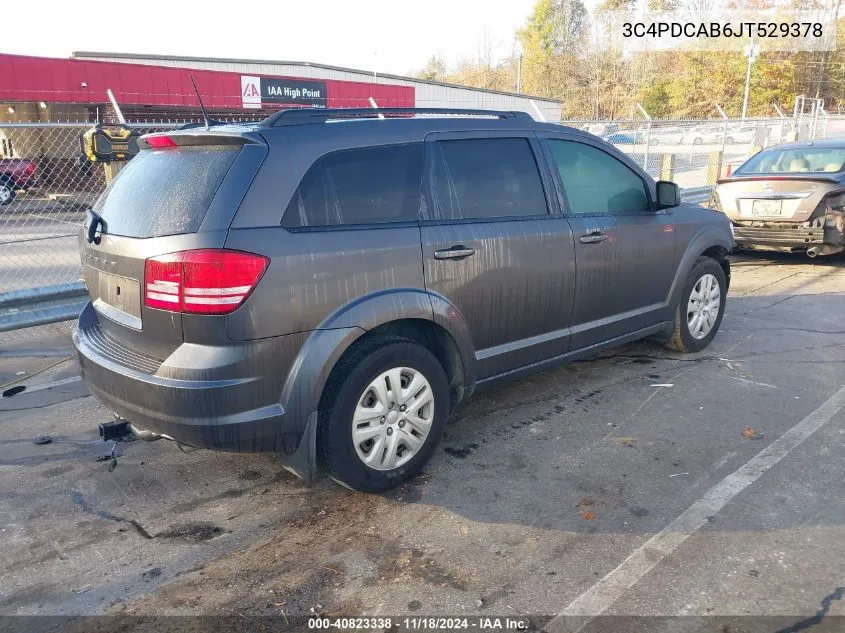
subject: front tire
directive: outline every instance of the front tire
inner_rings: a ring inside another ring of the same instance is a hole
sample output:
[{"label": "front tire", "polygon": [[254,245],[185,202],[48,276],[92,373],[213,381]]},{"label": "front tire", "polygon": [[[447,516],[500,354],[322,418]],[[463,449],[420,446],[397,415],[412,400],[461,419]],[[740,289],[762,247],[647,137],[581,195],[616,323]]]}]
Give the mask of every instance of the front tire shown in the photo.
[{"label": "front tire", "polygon": [[708,346],[715,336],[720,326],[723,316],[726,302],[727,286],[724,270],[717,261],[709,257],[699,257],[689,275],[682,294],[680,303],[676,309],[672,335],[667,345],[670,349],[685,353],[699,352]]},{"label": "front tire", "polygon": [[450,395],[447,375],[437,358],[421,345],[401,337],[377,337],[361,343],[339,362],[322,400],[318,428],[318,450],[323,464],[330,476],[343,485],[362,492],[381,492],[411,479],[430,458],[439,443],[449,413]]}]

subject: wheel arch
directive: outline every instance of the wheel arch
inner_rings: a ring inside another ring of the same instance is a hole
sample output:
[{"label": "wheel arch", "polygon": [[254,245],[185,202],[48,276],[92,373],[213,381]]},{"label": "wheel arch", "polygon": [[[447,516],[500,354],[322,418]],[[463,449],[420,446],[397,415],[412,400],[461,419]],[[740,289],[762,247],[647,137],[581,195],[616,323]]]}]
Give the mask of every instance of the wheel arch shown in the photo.
[{"label": "wheel arch", "polygon": [[446,371],[452,396],[452,409],[467,397],[467,377],[468,371],[465,360],[455,339],[443,326],[435,322],[422,319],[403,319],[386,323],[368,332],[362,337],[392,335],[403,337],[413,341],[430,350],[435,356]]},{"label": "wheel arch", "polygon": [[669,306],[673,309],[679,302],[687,279],[697,260],[703,256],[709,257],[718,262],[724,272],[729,287],[730,281],[730,264],[727,256],[732,246],[728,236],[723,235],[724,231],[719,226],[706,226],[701,229],[690,241],[678,264],[669,295]]},{"label": "wheel arch", "polygon": [[[469,397],[475,388],[476,375],[474,362],[475,356],[467,326],[460,312],[443,297],[418,289],[407,288],[373,293],[344,306],[327,317],[310,335],[297,356],[282,389],[281,400],[288,415],[304,428],[307,418],[323,406],[326,389],[335,374],[341,360],[357,346],[378,335],[399,335],[419,343],[434,353],[448,374],[453,407]],[[285,447],[284,452],[289,453],[294,447]]]},{"label": "wheel arch", "polygon": [[725,274],[726,284],[726,292],[730,289],[731,271],[730,262],[727,257],[729,251],[724,245],[714,245],[704,250],[700,256],[709,257],[717,261]]},{"label": "wheel arch", "polygon": [[[385,322],[365,332],[353,341],[335,361],[326,381],[327,386],[336,376],[336,372],[344,359],[353,353],[360,346],[377,337],[396,336],[413,341],[432,352],[446,372],[449,381],[452,409],[468,397],[474,385],[474,373],[468,368],[466,360],[454,336],[443,326],[429,319],[417,318],[407,318]],[[324,400],[327,389],[323,389],[320,398],[320,409],[327,405]]]}]

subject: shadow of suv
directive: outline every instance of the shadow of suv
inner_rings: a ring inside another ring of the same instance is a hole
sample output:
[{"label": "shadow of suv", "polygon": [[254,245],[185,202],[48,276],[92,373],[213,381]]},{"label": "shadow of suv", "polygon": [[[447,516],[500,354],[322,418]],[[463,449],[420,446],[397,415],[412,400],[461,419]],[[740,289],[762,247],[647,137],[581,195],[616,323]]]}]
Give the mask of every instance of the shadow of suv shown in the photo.
[{"label": "shadow of suv", "polygon": [[73,335],[89,389],[148,439],[164,436],[189,445],[235,451],[276,451],[287,469],[311,479],[319,462],[340,483],[365,492],[385,490],[412,477],[433,454],[451,410],[478,389],[644,337],[659,335],[676,351],[699,351],[714,338],[722,318],[729,279],[728,251],[734,246],[728,219],[721,213],[680,202],[677,185],[654,181],[614,147],[591,135],[514,112],[384,109],[378,110],[284,110],[258,124],[185,130],[142,137],[142,151],[122,171],[93,207],[79,240],[90,300]]}]

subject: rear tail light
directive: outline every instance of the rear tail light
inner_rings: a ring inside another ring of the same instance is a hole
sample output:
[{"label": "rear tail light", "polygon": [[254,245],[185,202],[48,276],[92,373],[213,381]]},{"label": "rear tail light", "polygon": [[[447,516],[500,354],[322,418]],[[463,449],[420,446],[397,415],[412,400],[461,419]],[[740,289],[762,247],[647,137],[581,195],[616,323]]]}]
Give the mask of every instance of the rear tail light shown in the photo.
[{"label": "rear tail light", "polygon": [[34,163],[29,162],[31,163],[28,163],[25,169],[26,173],[30,175],[34,173],[36,168]]},{"label": "rear tail light", "polygon": [[145,260],[144,287],[144,306],[176,312],[203,314],[229,314],[241,305],[256,286],[269,262],[268,258],[250,253],[220,249],[203,249],[172,253]]}]

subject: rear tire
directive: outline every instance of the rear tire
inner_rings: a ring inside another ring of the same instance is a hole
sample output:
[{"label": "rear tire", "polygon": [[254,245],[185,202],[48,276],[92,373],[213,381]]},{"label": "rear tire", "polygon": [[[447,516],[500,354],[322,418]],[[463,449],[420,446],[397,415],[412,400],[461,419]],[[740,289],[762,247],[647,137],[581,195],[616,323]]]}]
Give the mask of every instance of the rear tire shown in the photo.
[{"label": "rear tire", "polygon": [[384,336],[364,341],[339,362],[321,401],[317,441],[320,458],[330,476],[346,487],[363,492],[381,492],[405,482],[415,475],[430,458],[439,443],[449,413],[450,393],[446,372],[433,354],[417,343],[400,337]]},{"label": "rear tire", "polygon": [[16,193],[14,184],[9,178],[5,177],[0,179],[0,205],[7,205],[12,203],[16,196]]},{"label": "rear tire", "polygon": [[[699,352],[708,346],[715,336],[720,326],[725,309],[727,286],[725,275],[721,265],[715,260],[709,257],[699,257],[689,275],[676,310],[671,338],[666,345],[670,349],[685,353]],[[691,300],[694,291],[697,298]],[[713,286],[714,281],[717,287]]]}]

